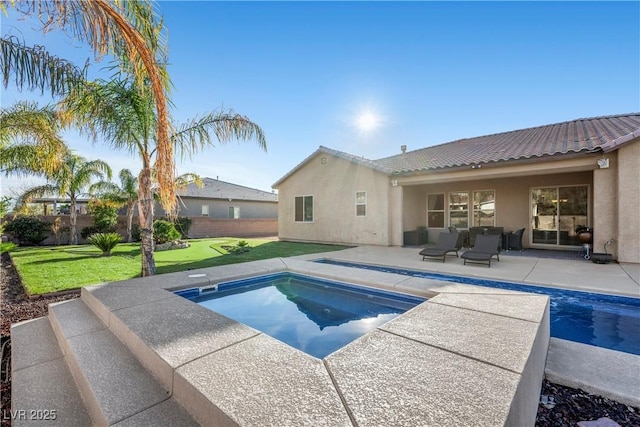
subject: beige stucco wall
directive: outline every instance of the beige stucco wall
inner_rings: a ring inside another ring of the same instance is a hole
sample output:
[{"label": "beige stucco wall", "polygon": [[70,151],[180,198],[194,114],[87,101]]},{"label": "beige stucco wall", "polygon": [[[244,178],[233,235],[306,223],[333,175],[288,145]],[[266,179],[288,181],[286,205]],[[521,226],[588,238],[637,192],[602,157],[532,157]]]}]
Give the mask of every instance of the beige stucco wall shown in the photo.
[{"label": "beige stucco wall", "polygon": [[616,244],[619,262],[640,263],[640,139],[625,145],[618,150],[618,213],[618,236]]},{"label": "beige stucco wall", "polygon": [[[593,199],[593,220],[592,222],[594,230],[593,241],[593,251],[601,254],[604,250],[604,243],[611,239],[617,240],[618,228],[619,195],[617,190],[618,186],[618,172],[617,152],[612,152],[603,157],[609,160],[609,168],[598,168],[594,170]],[[607,251],[613,254],[615,259],[617,255],[617,244],[608,246]]]},{"label": "beige stucco wall", "polygon": [[[323,153],[319,153],[287,179],[278,185],[279,200],[278,207],[278,233],[280,239],[287,240],[356,244],[390,245],[391,237],[389,203],[391,188],[388,176],[372,169],[346,160]],[[296,196],[313,196],[314,208],[313,222],[294,222]],[[356,216],[355,195],[356,191],[365,191],[367,195],[367,208],[366,216]],[[396,191],[395,200],[402,195]]]},{"label": "beige stucco wall", "polygon": [[[514,231],[520,228],[527,228],[523,237],[523,246],[529,247],[532,218],[531,218],[529,194],[532,187],[572,185],[587,185],[592,186],[592,172],[583,171],[570,173],[513,177],[509,178],[479,179],[456,182],[447,182],[436,184],[405,186],[404,199],[405,219],[418,218],[421,224],[426,224],[426,198],[428,193],[446,193],[457,191],[467,191],[471,194],[477,190],[494,190],[496,199],[496,225],[502,227],[506,230]],[[443,229],[433,229],[429,230],[429,240],[432,242],[436,240],[438,235]],[[413,213],[406,212],[414,209]],[[449,213],[445,212],[445,219]],[[404,229],[409,229],[407,224]]]}]

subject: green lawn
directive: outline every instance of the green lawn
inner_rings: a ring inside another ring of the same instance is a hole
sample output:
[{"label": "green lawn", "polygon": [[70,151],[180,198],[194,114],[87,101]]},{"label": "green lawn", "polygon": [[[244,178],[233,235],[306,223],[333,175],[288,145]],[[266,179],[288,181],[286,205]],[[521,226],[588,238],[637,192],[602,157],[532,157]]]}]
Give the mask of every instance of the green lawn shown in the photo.
[{"label": "green lawn", "polygon": [[[110,257],[101,257],[101,251],[91,245],[47,247],[19,247],[10,251],[13,261],[22,278],[23,285],[31,295],[47,293],[79,288],[83,286],[140,277],[141,261],[139,244],[125,244],[117,245]],[[240,239],[227,238],[223,239],[198,239],[189,241],[191,247],[184,249],[155,252],[155,259],[158,274],[265,259],[331,251],[345,249],[345,246],[287,242],[255,239],[245,239],[251,247],[251,251],[241,254],[229,254],[222,246],[235,246]]]}]

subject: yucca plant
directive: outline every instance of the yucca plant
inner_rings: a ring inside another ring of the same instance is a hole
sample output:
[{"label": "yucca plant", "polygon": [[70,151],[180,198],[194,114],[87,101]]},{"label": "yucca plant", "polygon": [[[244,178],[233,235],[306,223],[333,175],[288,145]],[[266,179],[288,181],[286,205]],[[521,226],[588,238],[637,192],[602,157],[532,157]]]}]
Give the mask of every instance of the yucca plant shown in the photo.
[{"label": "yucca plant", "polygon": [[117,244],[121,242],[121,236],[117,233],[97,233],[88,237],[88,242],[96,247],[102,251],[103,256],[110,256],[112,250]]}]

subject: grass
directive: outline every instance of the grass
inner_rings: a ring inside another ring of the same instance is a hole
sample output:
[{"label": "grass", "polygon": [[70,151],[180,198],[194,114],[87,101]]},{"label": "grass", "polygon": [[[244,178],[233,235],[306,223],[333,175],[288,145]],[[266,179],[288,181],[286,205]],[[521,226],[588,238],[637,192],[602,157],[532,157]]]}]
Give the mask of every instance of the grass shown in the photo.
[{"label": "grass", "polygon": [[[13,262],[21,276],[23,285],[29,294],[34,295],[76,289],[84,286],[139,277],[141,268],[141,260],[139,244],[135,243],[130,244],[122,243],[113,249],[110,257],[103,257],[100,250],[90,245],[46,247],[18,247],[11,250]],[[189,241],[191,247],[184,249],[154,252],[157,274],[174,272],[280,257],[285,257],[345,249],[345,246],[287,242],[258,239],[244,239],[226,238],[224,239],[198,239]],[[240,239],[248,242],[251,250],[242,254],[230,254],[223,246],[236,246]]]}]

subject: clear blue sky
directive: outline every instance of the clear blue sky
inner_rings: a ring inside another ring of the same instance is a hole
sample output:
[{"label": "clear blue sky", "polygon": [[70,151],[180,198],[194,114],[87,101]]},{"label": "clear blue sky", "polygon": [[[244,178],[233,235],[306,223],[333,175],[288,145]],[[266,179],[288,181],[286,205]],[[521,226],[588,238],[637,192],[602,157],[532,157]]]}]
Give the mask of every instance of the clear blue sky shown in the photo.
[{"label": "clear blue sky", "polygon": [[[269,152],[261,152],[253,142],[220,145],[178,165],[180,173],[190,172],[268,191],[271,185],[321,145],[373,159],[398,154],[403,143],[411,150],[460,139],[587,117],[640,111],[640,6],[638,2],[259,2],[163,1],[158,4],[168,28],[175,122],[225,106],[249,117],[265,130]],[[87,49],[57,32],[42,37],[29,23],[18,22],[12,10],[9,18],[3,17],[2,34],[12,34],[43,44],[57,55],[82,63],[90,56]],[[91,144],[76,135],[68,135],[68,143],[82,156],[110,161],[116,173],[124,166],[139,171],[138,161],[126,152],[116,152]],[[1,96],[3,105],[34,96],[9,89]],[[367,112],[375,128],[364,131],[355,124]],[[2,194],[9,194],[17,182],[3,177]],[[106,62],[91,66],[92,75],[99,75]]]}]

